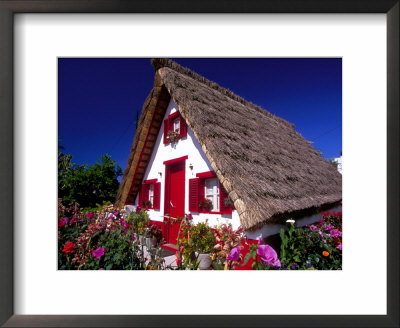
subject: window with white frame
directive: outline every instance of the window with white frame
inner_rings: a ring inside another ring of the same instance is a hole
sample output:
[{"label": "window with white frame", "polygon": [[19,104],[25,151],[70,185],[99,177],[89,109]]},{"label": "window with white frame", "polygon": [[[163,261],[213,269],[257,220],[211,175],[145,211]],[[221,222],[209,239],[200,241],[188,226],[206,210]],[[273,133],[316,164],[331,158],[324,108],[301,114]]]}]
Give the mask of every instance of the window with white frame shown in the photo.
[{"label": "window with white frame", "polygon": [[220,206],[219,201],[219,188],[218,179],[216,178],[205,179],[205,198],[211,201],[213,205],[213,207],[212,211],[219,211]]},{"label": "window with white frame", "polygon": [[173,122],[173,128],[175,132],[180,133],[180,117],[177,117]]},{"label": "window with white frame", "polygon": [[154,184],[150,184],[149,187],[149,200],[151,203],[153,207],[154,201]]}]

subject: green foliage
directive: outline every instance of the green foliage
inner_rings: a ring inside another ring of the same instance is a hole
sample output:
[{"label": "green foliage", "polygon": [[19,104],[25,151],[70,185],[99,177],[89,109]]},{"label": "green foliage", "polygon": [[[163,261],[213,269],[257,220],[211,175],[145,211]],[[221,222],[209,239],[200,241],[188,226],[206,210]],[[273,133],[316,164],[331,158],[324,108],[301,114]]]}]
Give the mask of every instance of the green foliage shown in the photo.
[{"label": "green foliage", "polygon": [[100,161],[92,165],[77,165],[72,162],[72,155],[65,155],[59,149],[58,156],[58,194],[64,204],[75,202],[79,203],[82,208],[89,207],[94,208],[103,203],[109,201],[114,201],[119,187],[118,177],[122,175],[122,169],[113,161],[109,155],[102,155]]},{"label": "green foliage", "polygon": [[103,256],[97,258],[90,254],[87,259],[86,264],[83,268],[87,270],[95,270],[99,269],[112,270],[117,270],[140,269],[140,260],[134,255],[134,249],[131,235],[124,233],[123,228],[119,226],[115,230],[109,231],[103,231],[92,239],[93,245],[97,245],[105,248],[106,250]]},{"label": "green foliage", "polygon": [[325,212],[321,220],[315,225],[307,226],[303,228],[297,228],[291,223],[287,230],[281,229],[280,233],[281,241],[280,259],[283,268],[294,269],[340,270],[342,267],[341,234],[342,218],[341,213],[335,213]]},{"label": "green foliage", "polygon": [[150,224],[150,220],[148,214],[146,210],[142,210],[138,212],[134,212],[130,213],[130,214],[126,220],[131,226],[132,227],[132,231],[141,235],[145,235],[146,229]]}]

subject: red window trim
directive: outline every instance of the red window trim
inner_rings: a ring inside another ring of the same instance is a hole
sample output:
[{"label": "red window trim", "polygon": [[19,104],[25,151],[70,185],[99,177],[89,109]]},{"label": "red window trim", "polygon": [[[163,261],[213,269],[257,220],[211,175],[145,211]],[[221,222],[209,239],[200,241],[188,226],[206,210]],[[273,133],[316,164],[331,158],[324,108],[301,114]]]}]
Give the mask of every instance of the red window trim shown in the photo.
[{"label": "red window trim", "polygon": [[178,117],[179,116],[180,116],[179,112],[177,111],[171,114],[166,118],[170,119],[174,119]]},{"label": "red window trim", "polygon": [[153,184],[158,182],[158,179],[151,179],[149,180],[144,180],[144,183],[147,184]]},{"label": "red window trim", "polygon": [[175,163],[188,159],[188,155],[181,157],[165,161],[162,163],[165,165],[175,164]]},{"label": "red window trim", "polygon": [[207,171],[207,172],[198,173],[197,172],[196,177],[204,179],[209,178],[216,178],[216,176],[215,172],[211,171]]}]

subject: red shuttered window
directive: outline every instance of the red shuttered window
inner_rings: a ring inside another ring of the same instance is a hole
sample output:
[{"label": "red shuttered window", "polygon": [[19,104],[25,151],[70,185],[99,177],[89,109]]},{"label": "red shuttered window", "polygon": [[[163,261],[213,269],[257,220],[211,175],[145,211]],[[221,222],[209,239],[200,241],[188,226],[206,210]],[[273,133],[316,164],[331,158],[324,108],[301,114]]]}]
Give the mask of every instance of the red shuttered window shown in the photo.
[{"label": "red shuttered window", "polygon": [[187,134],[187,126],[185,121],[181,116],[179,112],[175,112],[170,115],[164,120],[163,137],[163,143],[166,144],[170,143],[170,141],[168,137],[168,133],[172,131],[176,132],[178,134],[179,138],[184,138]]},{"label": "red shuttered window", "polygon": [[160,209],[160,201],[161,183],[157,182],[157,178],[152,180],[145,180],[143,184],[142,185],[141,190],[139,194],[139,201],[138,205],[145,208],[150,209]]},{"label": "red shuttered window", "polygon": [[[232,214],[232,207],[228,205],[225,205],[225,201],[228,196],[223,186],[219,182],[215,176],[214,172],[204,172],[202,173],[196,174],[197,178],[189,180],[189,212],[202,212],[220,214]],[[201,206],[207,198],[213,205],[213,209],[210,211],[203,206],[201,209],[199,206],[199,202]]]},{"label": "red shuttered window", "polygon": [[193,179],[189,179],[189,211],[192,212],[198,212],[198,185],[199,179],[197,178]]}]

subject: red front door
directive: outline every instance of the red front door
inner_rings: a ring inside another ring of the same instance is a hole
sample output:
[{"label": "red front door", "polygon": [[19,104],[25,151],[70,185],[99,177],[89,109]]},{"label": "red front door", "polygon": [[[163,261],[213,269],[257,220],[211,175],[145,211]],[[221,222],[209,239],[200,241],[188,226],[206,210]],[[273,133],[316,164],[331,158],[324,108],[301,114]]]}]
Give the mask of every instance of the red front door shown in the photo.
[{"label": "red front door", "polygon": [[[165,204],[165,214],[169,214],[172,218],[183,217],[185,214],[184,206],[185,204],[185,161],[181,161],[177,163],[166,165]],[[171,219],[165,226],[165,235],[164,237],[167,243],[173,244],[177,244],[177,239],[180,223],[175,223],[175,219]]]}]

